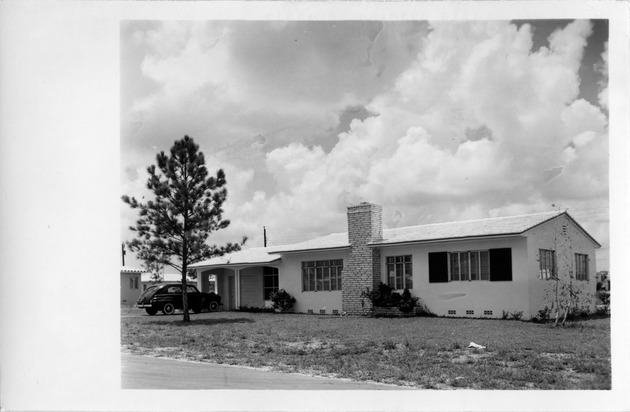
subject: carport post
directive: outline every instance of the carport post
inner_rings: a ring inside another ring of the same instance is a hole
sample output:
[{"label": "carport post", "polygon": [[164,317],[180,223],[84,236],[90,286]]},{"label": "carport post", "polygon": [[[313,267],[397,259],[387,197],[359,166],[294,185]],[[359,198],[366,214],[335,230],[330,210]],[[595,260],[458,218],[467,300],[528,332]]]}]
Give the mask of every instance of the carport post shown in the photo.
[{"label": "carport post", "polygon": [[235,269],[235,307],[238,308],[240,307],[240,302],[241,298],[240,293],[240,269]]}]

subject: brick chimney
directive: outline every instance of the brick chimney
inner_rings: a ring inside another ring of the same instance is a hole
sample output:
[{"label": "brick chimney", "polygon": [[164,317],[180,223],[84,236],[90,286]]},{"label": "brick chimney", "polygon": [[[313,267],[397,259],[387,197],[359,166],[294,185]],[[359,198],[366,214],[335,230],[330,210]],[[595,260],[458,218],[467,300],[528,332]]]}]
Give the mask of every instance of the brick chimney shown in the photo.
[{"label": "brick chimney", "polygon": [[[381,280],[381,262],[380,249],[367,246],[370,242],[382,240],[382,206],[364,202],[357,205],[348,207],[348,235],[350,246],[350,256],[349,261],[343,270],[342,280],[342,310],[350,314],[362,314],[364,309],[361,303],[361,293],[367,288],[373,288],[378,285]],[[365,310],[369,309],[366,302]]]}]

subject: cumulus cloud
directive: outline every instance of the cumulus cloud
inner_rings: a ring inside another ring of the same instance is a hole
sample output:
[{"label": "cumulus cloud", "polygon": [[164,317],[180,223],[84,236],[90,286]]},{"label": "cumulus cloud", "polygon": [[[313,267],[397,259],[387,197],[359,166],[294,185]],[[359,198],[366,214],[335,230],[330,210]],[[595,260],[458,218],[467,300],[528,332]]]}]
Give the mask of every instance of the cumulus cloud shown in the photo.
[{"label": "cumulus cloud", "polygon": [[609,109],[608,92],[608,71],[609,67],[608,58],[608,41],[605,44],[605,49],[602,55],[602,64],[597,67],[598,71],[603,75],[603,79],[600,82],[600,91],[598,95],[599,102],[601,106],[607,110]]},{"label": "cumulus cloud", "polygon": [[[330,226],[336,219],[329,211],[341,212],[347,200],[368,200],[401,210],[409,224],[425,221],[431,215],[435,219],[488,216],[503,207],[509,198],[510,210],[548,210],[553,202],[567,204],[576,199],[601,198],[607,191],[607,119],[600,109],[579,98],[579,66],[591,27],[588,21],[575,21],[549,37],[549,46],[532,53],[532,30],[527,24],[519,28],[506,22],[433,23],[422,50],[408,70],[401,73],[393,87],[375,96],[367,106],[376,116],[352,123],[349,131],[340,135],[337,145],[327,155],[317,146],[310,147],[297,143],[267,154],[267,164],[279,185],[280,193],[266,200],[269,205],[291,211],[275,219],[277,226],[289,221],[291,229],[311,226],[302,221],[305,215],[316,219],[319,225]],[[552,179],[545,176],[545,170],[563,170]],[[485,135],[468,138],[472,129],[483,130]],[[445,198],[452,206],[444,210]]]},{"label": "cumulus cloud", "polygon": [[[225,210],[233,225],[215,239],[234,240],[243,234],[250,235],[250,244],[262,245],[262,226],[266,226],[273,245],[344,230],[346,205],[365,200],[383,204],[385,225],[396,226],[550,210],[552,204],[567,207],[594,208],[606,203],[608,188],[608,119],[601,109],[581,98],[579,69],[592,25],[586,20],[570,22],[550,35],[546,46],[533,50],[533,28],[527,24],[519,26],[506,21],[406,23],[400,22],[249,22],[201,23],[180,27],[175,23],[136,35],[137,43],[148,50],[142,64],[143,75],[158,86],[135,101],[129,112],[146,119],[135,146],[155,144],[155,136],[164,139],[166,148],[185,131],[202,142],[203,149],[213,152],[212,163],[226,169],[230,194]],[[334,134],[350,106],[370,114],[351,121],[346,131]],[[607,109],[607,85],[601,84],[600,106]]]}]

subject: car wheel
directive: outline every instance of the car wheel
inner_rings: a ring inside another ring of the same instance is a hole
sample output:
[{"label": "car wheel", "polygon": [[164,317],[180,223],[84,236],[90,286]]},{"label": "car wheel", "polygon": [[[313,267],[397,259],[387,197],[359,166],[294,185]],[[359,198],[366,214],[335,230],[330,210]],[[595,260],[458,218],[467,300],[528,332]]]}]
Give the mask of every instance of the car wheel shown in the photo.
[{"label": "car wheel", "polygon": [[209,310],[212,312],[217,311],[219,306],[217,302],[215,301],[211,301],[209,305]]},{"label": "car wheel", "polygon": [[150,315],[154,315],[156,314],[158,310],[155,308],[145,308],[145,311],[148,312],[146,313]]},{"label": "car wheel", "polygon": [[167,303],[163,306],[162,311],[165,315],[170,315],[174,313],[175,309],[174,305],[171,303]]}]

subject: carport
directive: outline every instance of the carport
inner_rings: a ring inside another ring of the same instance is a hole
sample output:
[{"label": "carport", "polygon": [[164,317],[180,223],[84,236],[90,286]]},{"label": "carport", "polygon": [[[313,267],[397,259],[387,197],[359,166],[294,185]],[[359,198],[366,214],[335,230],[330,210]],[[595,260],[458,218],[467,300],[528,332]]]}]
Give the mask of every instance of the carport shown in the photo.
[{"label": "carport", "polygon": [[266,298],[270,290],[277,289],[278,283],[278,265],[281,259],[279,255],[269,254],[265,248],[254,248],[230,254],[229,257],[217,257],[191,265],[190,268],[195,270],[197,275],[197,285],[201,292],[208,292],[212,291],[210,287],[212,279],[216,281],[216,292],[222,297],[223,305],[222,310],[233,310],[241,306],[262,307],[267,305]]}]

